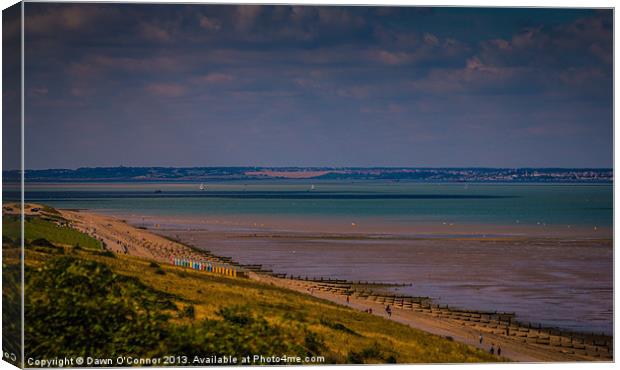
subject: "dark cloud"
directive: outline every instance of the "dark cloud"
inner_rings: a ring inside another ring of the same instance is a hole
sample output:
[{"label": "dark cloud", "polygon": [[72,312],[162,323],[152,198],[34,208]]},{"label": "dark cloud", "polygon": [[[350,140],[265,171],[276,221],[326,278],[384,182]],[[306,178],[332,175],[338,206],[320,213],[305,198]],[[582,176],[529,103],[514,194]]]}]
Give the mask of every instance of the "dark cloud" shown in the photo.
[{"label": "dark cloud", "polygon": [[612,11],[556,9],[502,9],[269,6],[105,4],[58,4],[26,3],[27,168],[111,165],[307,165],[514,166],[612,166]]}]

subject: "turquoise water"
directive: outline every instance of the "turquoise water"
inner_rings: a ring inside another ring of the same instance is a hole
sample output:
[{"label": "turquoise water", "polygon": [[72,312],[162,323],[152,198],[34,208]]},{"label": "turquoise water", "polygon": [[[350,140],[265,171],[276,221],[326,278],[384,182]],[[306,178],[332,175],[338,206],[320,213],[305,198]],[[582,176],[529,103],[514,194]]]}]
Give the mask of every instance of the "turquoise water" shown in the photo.
[{"label": "turquoise water", "polygon": [[127,213],[164,216],[260,216],[294,218],[319,218],[325,220],[342,218],[356,220],[367,218],[378,219],[387,224],[405,225],[418,222],[448,222],[505,225],[568,225],[590,227],[611,227],[613,220],[613,188],[612,184],[592,185],[567,184],[563,185],[533,184],[434,184],[373,182],[359,183],[314,183],[314,191],[309,183],[283,183],[221,184],[209,185],[205,191],[198,191],[198,184],[32,184],[27,187],[26,200],[42,202],[59,207],[113,211],[120,214]]}]

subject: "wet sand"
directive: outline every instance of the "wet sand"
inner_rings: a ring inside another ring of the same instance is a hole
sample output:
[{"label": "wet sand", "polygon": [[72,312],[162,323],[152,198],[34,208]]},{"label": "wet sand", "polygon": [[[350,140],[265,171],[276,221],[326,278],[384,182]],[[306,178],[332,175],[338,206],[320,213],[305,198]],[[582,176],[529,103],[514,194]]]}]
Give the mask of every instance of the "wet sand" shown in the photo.
[{"label": "wet sand", "polygon": [[[232,237],[228,234],[184,230],[183,238],[189,237],[196,246],[196,237],[208,235],[204,242],[208,242],[209,249],[214,252],[220,247],[229,252],[232,250],[231,245],[246,246],[238,250],[245,251],[245,258],[252,260],[267,255],[264,249],[267,244],[283,248],[281,256],[295,255],[291,260],[303,261],[307,266],[315,265],[310,258],[314,256],[331,263],[320,263],[319,269],[329,266],[335,271],[346,267],[351,260],[358,261],[358,257],[363,256],[368,253],[375,259],[383,260],[386,255],[390,255],[392,264],[397,267],[399,263],[407,264],[404,258],[411,255],[401,255],[387,247],[387,253],[376,256],[376,245],[365,248],[359,248],[359,240],[354,244],[361,252],[352,253],[348,244],[352,242],[346,239],[342,248],[336,247],[337,243],[325,244],[325,240],[310,241],[310,247],[303,247],[298,235],[293,237],[296,248],[292,252],[289,246],[279,241],[290,239],[263,235],[265,245],[253,243],[261,237],[245,234]],[[62,215],[73,222],[74,226],[100,239],[104,239],[111,249],[118,253],[124,253],[162,261],[167,261],[171,255],[196,253],[191,248],[154,234],[149,231],[133,227],[122,220],[94,213],[63,210]],[[480,332],[474,328],[461,326],[447,320],[412,311],[395,309],[392,319],[422,330],[439,335],[451,337],[455,340],[487,350],[489,343],[501,344],[504,356],[512,360],[532,362],[545,361],[570,361],[588,359],[575,354],[563,353],[493,334],[485,334],[485,342],[481,345],[476,341]],[[428,281],[438,282],[441,287],[443,274],[461,283],[460,289],[467,289],[466,285],[473,284],[466,279],[472,279],[479,274],[474,267],[469,275],[459,272],[463,264],[486,263],[484,257],[489,254],[478,245],[478,253],[452,253],[441,251],[429,244],[427,249],[405,248],[415,252],[419,266],[413,269],[421,279],[429,270]],[[373,314],[385,316],[382,304],[353,297],[348,304],[342,295],[325,292],[317,292],[313,294],[340,304],[347,304],[354,308],[362,310],[373,307]],[[305,282],[252,273],[250,277],[257,280],[306,293],[308,289]],[[379,271],[375,263],[368,261],[366,266],[348,268],[350,273],[356,272],[371,275],[373,271]],[[433,267],[428,264],[430,256],[442,261],[445,269],[443,273],[437,273],[437,266]],[[176,234],[180,230],[162,230],[161,226],[152,231]],[[445,263],[445,258],[438,256],[452,254],[451,263]],[[529,265],[523,265],[524,271],[533,272]],[[342,255],[337,258],[330,254],[335,250]],[[388,275],[386,280],[398,278],[397,275]],[[421,239],[425,242],[438,242],[440,241]],[[269,251],[274,260],[277,253]],[[603,251],[612,247],[599,246]],[[416,288],[422,283],[416,282],[412,288]],[[243,239],[250,243],[240,243]],[[521,293],[527,292],[525,287]]]},{"label": "wet sand", "polygon": [[150,227],[154,231],[245,264],[259,264],[276,272],[294,276],[325,277],[353,280],[366,280],[412,284],[412,287],[398,288],[397,293],[418,296],[429,296],[437,303],[471,309],[516,312],[520,321],[573,330],[611,334],[613,330],[613,244],[610,238],[596,238],[597,234],[570,232],[553,234],[547,237],[521,226],[520,233],[503,234],[465,233],[460,230],[446,234],[441,225],[425,233],[378,233],[332,225],[322,232],[319,223],[310,225],[307,231],[292,229],[290,221],[278,230],[276,224],[250,224],[228,220],[212,220],[178,217],[153,217],[145,218],[125,216],[130,223]]},{"label": "wet sand", "polygon": [[241,263],[260,264],[277,272],[295,276],[326,277],[350,280],[365,280],[414,284],[410,287],[398,288],[398,293],[417,296],[430,296],[437,303],[473,309],[516,312],[521,321],[537,323],[569,329],[612,333],[613,287],[613,270],[611,241],[514,240],[495,240],[491,241],[442,239],[436,240],[341,240],[337,239],[271,236],[245,236],[197,231],[168,230],[159,232],[172,236],[180,236],[180,240],[209,250],[216,254],[231,257]]},{"label": "wet sand", "polygon": [[569,240],[574,239],[612,239],[614,229],[602,226],[588,227],[573,225],[555,225],[543,223],[525,224],[518,220],[510,224],[488,224],[456,222],[449,219],[432,221],[420,220],[413,222],[409,220],[385,220],[378,217],[348,218],[340,216],[328,217],[295,216],[290,217],[261,215],[257,216],[246,215],[224,216],[166,215],[134,214],[111,211],[98,211],[128,220],[133,224],[151,227],[158,225],[163,228],[196,229],[240,233],[246,232],[289,235],[317,235],[389,237],[393,236],[410,238],[431,237],[469,237],[492,238],[506,237],[513,238],[557,238]]}]

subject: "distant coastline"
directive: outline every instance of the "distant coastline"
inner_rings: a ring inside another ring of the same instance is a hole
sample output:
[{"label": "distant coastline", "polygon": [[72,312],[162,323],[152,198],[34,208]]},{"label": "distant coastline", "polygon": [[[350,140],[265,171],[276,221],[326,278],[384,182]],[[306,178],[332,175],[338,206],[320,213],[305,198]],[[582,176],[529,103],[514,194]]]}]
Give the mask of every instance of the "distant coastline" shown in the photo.
[{"label": "distant coastline", "polygon": [[[609,168],[432,168],[410,167],[185,167],[181,168],[171,167],[124,167],[88,167],[72,169],[25,170],[25,180],[31,182],[202,182],[279,180],[300,181],[367,181],[371,180],[450,183],[471,182],[506,183],[613,183],[613,169]],[[18,170],[3,171],[4,181],[18,181],[21,177]]]}]

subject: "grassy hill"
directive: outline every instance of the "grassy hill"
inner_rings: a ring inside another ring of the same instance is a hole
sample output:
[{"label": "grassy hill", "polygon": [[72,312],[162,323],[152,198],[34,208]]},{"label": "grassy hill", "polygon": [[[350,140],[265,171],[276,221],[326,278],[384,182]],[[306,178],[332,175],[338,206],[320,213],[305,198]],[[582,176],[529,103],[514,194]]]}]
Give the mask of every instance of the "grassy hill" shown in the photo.
[{"label": "grassy hill", "polygon": [[[322,357],[326,363],[364,363],[465,362],[498,361],[482,351],[375,316],[360,312],[310,296],[245,279],[231,278],[156,263],[132,257],[116,255],[92,248],[75,247],[75,229],[70,233],[53,229],[47,243],[39,241],[26,247],[26,357],[38,358],[72,356],[113,357],[127,355],[139,357],[188,356],[185,364],[193,365],[194,356],[235,356],[241,358],[250,355],[277,356]],[[52,222],[44,224],[32,220],[32,234],[41,239],[53,228],[63,228]],[[15,248],[15,243],[4,237],[3,248]]]},{"label": "grassy hill", "polygon": [[[59,215],[53,218],[34,216],[27,216],[25,224],[25,238],[28,243],[32,243],[38,239],[45,239],[53,243],[64,245],[78,246],[91,249],[101,249],[101,243],[97,240],[68,226],[64,226],[66,221],[62,220]],[[5,215],[3,218],[3,236],[15,240],[19,240],[21,231],[19,216]]]}]

